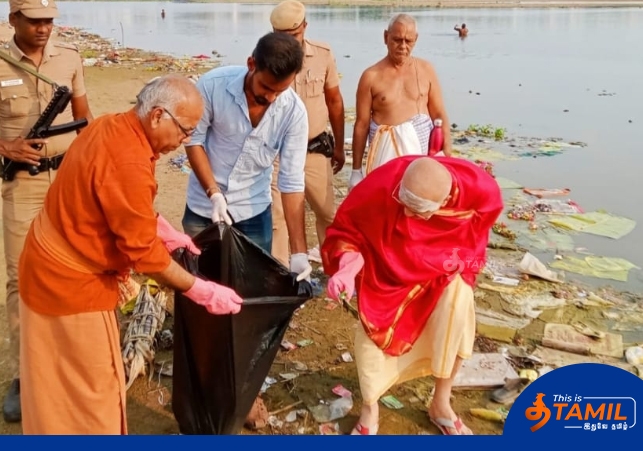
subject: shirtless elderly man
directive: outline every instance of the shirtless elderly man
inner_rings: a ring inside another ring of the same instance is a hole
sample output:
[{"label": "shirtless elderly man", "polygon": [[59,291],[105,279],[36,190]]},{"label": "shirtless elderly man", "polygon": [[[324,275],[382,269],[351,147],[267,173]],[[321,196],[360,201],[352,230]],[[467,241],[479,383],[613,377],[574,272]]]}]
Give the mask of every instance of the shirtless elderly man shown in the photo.
[{"label": "shirtless elderly man", "polygon": [[[433,119],[441,119],[443,124],[449,124],[437,75],[432,65],[427,61],[410,56],[418,38],[417,26],[414,18],[406,14],[397,14],[390,20],[388,28],[384,33],[384,41],[388,49],[387,56],[363,72],[358,84],[356,100],[356,121],[354,126],[352,147],[353,155],[353,168],[349,182],[350,190],[365,177],[362,168],[364,154],[368,137],[369,151],[365,174],[396,156],[428,153],[429,138],[433,125]],[[449,127],[445,126],[443,154],[450,157],[451,151],[451,140]]]}]

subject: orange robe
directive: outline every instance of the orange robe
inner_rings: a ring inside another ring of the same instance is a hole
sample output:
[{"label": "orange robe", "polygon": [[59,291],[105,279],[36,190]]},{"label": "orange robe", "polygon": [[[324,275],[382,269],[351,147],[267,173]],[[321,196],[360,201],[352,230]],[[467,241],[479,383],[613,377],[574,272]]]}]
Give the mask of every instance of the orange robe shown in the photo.
[{"label": "orange robe", "polygon": [[169,266],[172,259],[157,234],[157,220],[153,204],[157,191],[155,164],[160,155],[154,153],[134,110],[125,113],[106,115],[97,119],[81,132],[69,149],[45,200],[44,207],[31,225],[19,263],[19,289],[21,302],[21,336],[21,394],[24,434],[123,434],[127,432],[125,417],[125,383],[118,328],[114,311],[119,298],[118,278],[132,270],[141,273],[159,273]]},{"label": "orange robe", "polygon": [[367,335],[382,351],[394,357],[408,353],[421,333],[443,292],[457,273],[468,286],[474,286],[476,276],[485,264],[487,245],[491,228],[503,209],[501,191],[496,181],[486,172],[474,164],[459,158],[433,157],[449,170],[453,179],[451,198],[447,204],[428,220],[405,216],[403,205],[398,200],[399,185],[405,170],[412,161],[425,156],[402,156],[375,169],[353,189],[338,209],[334,221],[328,229],[321,253],[325,272],[331,276],[337,271],[341,255],[348,251],[357,251],[363,255],[365,264],[357,279],[358,305],[361,321]]}]

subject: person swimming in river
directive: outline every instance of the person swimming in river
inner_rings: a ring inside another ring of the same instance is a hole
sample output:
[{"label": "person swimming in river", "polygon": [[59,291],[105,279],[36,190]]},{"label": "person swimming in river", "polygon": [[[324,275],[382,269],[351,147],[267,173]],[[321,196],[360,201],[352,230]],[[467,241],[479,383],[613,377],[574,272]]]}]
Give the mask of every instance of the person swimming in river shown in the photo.
[{"label": "person swimming in river", "polygon": [[461,38],[467,37],[468,33],[468,28],[466,28],[466,24],[464,22],[461,26],[455,25],[454,30],[458,31],[459,35]]}]

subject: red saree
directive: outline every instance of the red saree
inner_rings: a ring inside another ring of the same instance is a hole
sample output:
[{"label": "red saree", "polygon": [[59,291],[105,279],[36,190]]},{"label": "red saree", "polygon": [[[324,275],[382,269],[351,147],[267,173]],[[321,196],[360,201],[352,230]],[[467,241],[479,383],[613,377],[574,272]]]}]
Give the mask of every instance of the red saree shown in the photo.
[{"label": "red saree", "polygon": [[497,182],[486,172],[474,164],[460,158],[434,157],[452,173],[453,183],[450,202],[428,220],[406,216],[402,205],[396,200],[400,182],[407,166],[414,160],[425,156],[405,156],[397,158],[374,170],[354,188],[339,208],[332,224],[327,230],[321,253],[325,272],[330,276],[337,272],[340,256],[347,251],[357,251],[363,255],[365,264],[357,279],[358,305],[361,321],[368,335],[378,347],[388,354],[395,356],[408,352],[424,327],[443,291],[455,274],[459,273],[467,284],[473,286],[477,275],[484,265],[490,230],[503,208],[501,192]]}]

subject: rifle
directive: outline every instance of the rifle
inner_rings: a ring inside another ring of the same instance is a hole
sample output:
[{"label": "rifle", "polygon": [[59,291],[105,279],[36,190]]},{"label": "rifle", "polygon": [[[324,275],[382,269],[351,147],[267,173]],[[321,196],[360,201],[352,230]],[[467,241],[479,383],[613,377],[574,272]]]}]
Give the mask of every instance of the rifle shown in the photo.
[{"label": "rifle", "polygon": [[[85,118],[65,124],[51,126],[56,117],[65,110],[71,99],[72,93],[68,87],[54,85],[55,90],[52,99],[27,135],[25,139],[42,139],[75,131],[86,126],[89,122]],[[3,179],[7,181],[13,180],[16,171],[22,168],[16,167],[19,163],[9,159],[5,158]],[[35,176],[40,172],[38,166],[34,165],[29,165],[28,170],[30,175]],[[31,146],[38,151],[43,145],[35,144]]]}]

